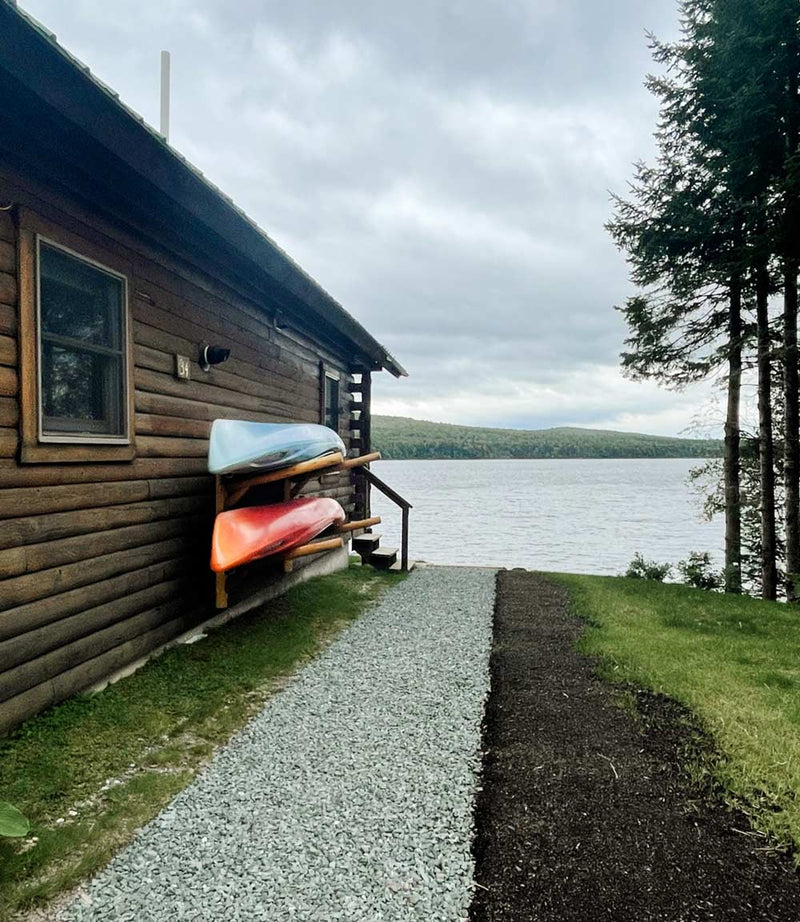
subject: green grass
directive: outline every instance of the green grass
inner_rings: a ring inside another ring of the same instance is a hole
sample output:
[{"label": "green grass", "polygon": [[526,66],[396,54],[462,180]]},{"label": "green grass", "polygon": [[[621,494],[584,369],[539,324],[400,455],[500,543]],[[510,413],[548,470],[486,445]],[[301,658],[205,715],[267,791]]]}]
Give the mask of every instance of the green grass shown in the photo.
[{"label": "green grass", "polygon": [[601,657],[601,673],[612,680],[632,683],[667,695],[689,706],[713,740],[718,754],[694,770],[708,771],[734,804],[750,813],[755,826],[794,850],[800,843],[800,610],[783,604],[711,593],[676,585],[624,578],[553,575],[571,593],[575,612],[588,622],[581,648],[587,653]]},{"label": "green grass", "polygon": [[0,741],[0,798],[14,803],[32,822],[32,840],[0,840],[0,919],[9,919],[22,910],[51,899],[99,867],[180,790],[188,784],[213,751],[247,721],[293,672],[400,577],[354,566],[348,570],[299,585],[258,612],[232,622],[197,643],[174,648],[129,677],[95,695],[76,697],[23,724],[13,735]]}]

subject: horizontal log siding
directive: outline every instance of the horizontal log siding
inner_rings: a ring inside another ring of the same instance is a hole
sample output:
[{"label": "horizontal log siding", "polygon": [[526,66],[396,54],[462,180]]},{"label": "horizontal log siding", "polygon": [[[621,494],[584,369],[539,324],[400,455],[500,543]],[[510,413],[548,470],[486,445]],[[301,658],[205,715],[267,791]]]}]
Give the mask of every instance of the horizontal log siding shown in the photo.
[{"label": "horizontal log siding", "polygon": [[[210,535],[213,522],[213,480],[205,470],[210,424],[217,417],[269,422],[319,422],[319,361],[341,374],[340,432],[347,438],[349,396],[346,360],[295,332],[274,327],[266,313],[214,279],[200,277],[190,269],[76,213],[68,215],[40,192],[19,187],[15,199],[52,223],[114,251],[134,267],[128,286],[134,361],[135,459],[128,463],[19,464],[19,395],[16,236],[9,214],[0,211],[0,732],[136,660],[213,614],[213,584],[208,565]],[[301,492],[336,497],[349,512],[353,507],[351,476],[339,475],[308,483]],[[232,605],[257,587],[259,578],[276,579],[280,567],[263,561],[254,571],[237,573],[230,581]],[[231,348],[230,361],[204,374],[196,363],[199,345],[207,343]],[[191,381],[178,380],[174,375],[176,353],[191,359]]]}]

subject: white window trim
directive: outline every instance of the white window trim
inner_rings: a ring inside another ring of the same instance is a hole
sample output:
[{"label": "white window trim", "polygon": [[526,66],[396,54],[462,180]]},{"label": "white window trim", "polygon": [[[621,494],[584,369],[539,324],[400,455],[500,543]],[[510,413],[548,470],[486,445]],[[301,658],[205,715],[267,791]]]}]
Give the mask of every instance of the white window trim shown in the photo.
[{"label": "white window trim", "polygon": [[[37,232],[35,236],[35,302],[37,401],[37,440],[43,444],[131,445],[129,402],[129,294],[128,277],[103,264]],[[43,393],[42,371],[43,367],[41,307],[41,243],[61,251],[121,281],[123,293],[121,328],[122,337],[121,352],[122,397],[120,407],[124,432],[118,436],[106,435],[96,436],[66,433],[57,435],[44,432]]]}]

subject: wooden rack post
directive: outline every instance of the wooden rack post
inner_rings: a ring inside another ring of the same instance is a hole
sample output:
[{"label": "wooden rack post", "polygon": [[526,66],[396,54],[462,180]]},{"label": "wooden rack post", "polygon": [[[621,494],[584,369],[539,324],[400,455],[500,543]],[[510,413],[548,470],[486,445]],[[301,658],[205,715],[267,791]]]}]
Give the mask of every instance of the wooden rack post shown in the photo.
[{"label": "wooden rack post", "polygon": [[355,458],[345,460],[339,452],[331,455],[298,464],[286,469],[260,474],[255,474],[231,484],[227,489],[227,505],[232,505],[240,501],[252,487],[280,481],[294,481],[303,478],[310,479],[309,474],[325,474],[336,473],[358,467],[380,459],[381,455],[377,452]]},{"label": "wooden rack post", "polygon": [[292,561],[298,558],[337,549],[343,547],[343,540],[340,536],[327,539],[320,540],[292,549],[283,556],[284,572],[291,572],[293,566]]},{"label": "wooden rack post", "polygon": [[341,525],[336,527],[337,533],[350,532],[363,530],[381,524],[381,518],[376,516],[365,519],[353,521]]},{"label": "wooden rack post", "polygon": [[[228,607],[227,584],[226,573],[220,572],[215,574],[215,607],[219,610],[224,609]],[[215,516],[224,511],[226,504],[226,490],[221,477],[218,473],[215,477]]]}]

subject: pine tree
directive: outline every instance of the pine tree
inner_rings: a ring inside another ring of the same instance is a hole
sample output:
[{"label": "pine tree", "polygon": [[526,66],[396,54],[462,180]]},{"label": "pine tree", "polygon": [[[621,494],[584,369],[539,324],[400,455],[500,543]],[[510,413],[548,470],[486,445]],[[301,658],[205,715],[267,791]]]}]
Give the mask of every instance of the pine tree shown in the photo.
[{"label": "pine tree", "polygon": [[[655,60],[667,67],[667,76],[648,81],[661,103],[658,167],[638,167],[629,200],[616,199],[616,215],[609,227],[616,241],[629,255],[632,279],[645,290],[623,308],[631,331],[622,365],[633,376],[648,376],[679,385],[702,376],[726,361],[728,393],[725,434],[726,590],[739,591],[741,524],[739,407],[742,369],[751,327],[746,315],[751,305],[755,308],[759,394],[759,480],[761,591],[766,599],[777,594],[775,484],[776,462],[773,422],[773,371],[776,355],[774,326],[769,307],[770,296],[782,287],[784,296],[782,336],[784,441],[781,463],[785,476],[785,512],[788,596],[795,597],[793,574],[800,573],[800,452],[798,442],[797,279],[800,262],[800,164],[798,158],[800,43],[798,36],[799,0],[686,0],[681,4],[682,40],[671,44],[653,43]],[[727,306],[724,321],[720,309],[723,290]]]},{"label": "pine tree", "polygon": [[781,114],[785,154],[779,190],[783,205],[783,218],[779,230],[779,250],[782,261],[783,287],[783,356],[784,437],[783,468],[785,497],[784,514],[786,549],[786,577],[785,586],[787,599],[794,602],[800,599],[800,471],[800,407],[798,403],[798,352],[797,333],[798,311],[798,269],[800,265],[800,158],[797,151],[800,138],[800,100],[798,96],[798,76],[800,72],[800,37],[798,33],[798,4],[793,2],[777,3],[771,19],[778,34],[776,61],[783,98]]},{"label": "pine tree", "polygon": [[747,264],[755,290],[757,345],[761,531],[761,594],[768,600],[777,596],[775,484],[775,451],[773,427],[772,373],[773,353],[769,299],[774,289],[772,258],[776,212],[774,189],[785,159],[784,132],[780,117],[786,91],[783,69],[786,16],[775,15],[797,7],[796,0],[714,0],[707,9],[711,13],[699,24],[692,56],[700,96],[706,101],[706,126],[708,147],[730,194],[740,203],[745,217]]},{"label": "pine tree", "polygon": [[667,68],[668,77],[648,77],[648,87],[661,101],[661,115],[656,137],[660,151],[655,169],[638,164],[629,199],[615,198],[616,216],[607,226],[618,246],[627,252],[633,281],[648,294],[630,299],[623,309],[630,331],[622,357],[623,369],[633,377],[649,377],[677,387],[706,376],[726,362],[728,387],[725,437],[726,591],[741,592],[741,537],[739,491],[739,415],[744,324],[742,320],[744,216],[739,200],[729,192],[709,137],[707,87],[698,74],[708,47],[700,32],[709,19],[710,2],[684,3],[684,41],[670,45],[651,40],[654,59]]}]

